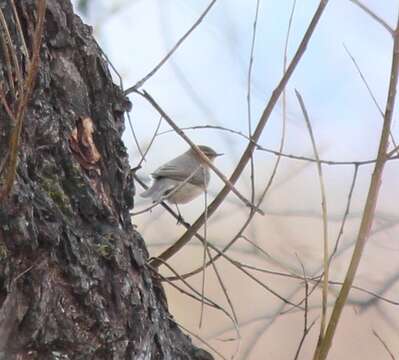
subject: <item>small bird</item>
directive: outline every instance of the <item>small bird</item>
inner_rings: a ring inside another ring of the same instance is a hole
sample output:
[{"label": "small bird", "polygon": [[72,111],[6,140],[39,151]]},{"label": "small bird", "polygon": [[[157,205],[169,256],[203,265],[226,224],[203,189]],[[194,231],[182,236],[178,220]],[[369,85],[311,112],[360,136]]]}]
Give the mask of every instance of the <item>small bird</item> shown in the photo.
[{"label": "small bird", "polygon": [[[204,163],[201,160],[192,148],[181,155],[159,167],[155,172],[151,174],[154,179],[152,186],[141,194],[142,198],[151,197],[154,203],[164,200],[176,205],[188,203],[205,191],[209,183],[210,177],[209,167]],[[210,147],[203,145],[198,145],[199,149],[205,154],[210,161],[223,154],[218,154]]]}]

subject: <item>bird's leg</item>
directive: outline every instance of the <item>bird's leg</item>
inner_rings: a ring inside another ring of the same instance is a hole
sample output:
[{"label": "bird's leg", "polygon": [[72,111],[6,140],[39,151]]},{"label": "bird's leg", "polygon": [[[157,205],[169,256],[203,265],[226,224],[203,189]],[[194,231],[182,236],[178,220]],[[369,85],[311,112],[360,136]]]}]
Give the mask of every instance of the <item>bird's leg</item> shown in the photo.
[{"label": "bird's leg", "polygon": [[175,204],[177,211],[178,214],[177,225],[185,222],[183,217],[182,216],[178,206],[176,202]]}]

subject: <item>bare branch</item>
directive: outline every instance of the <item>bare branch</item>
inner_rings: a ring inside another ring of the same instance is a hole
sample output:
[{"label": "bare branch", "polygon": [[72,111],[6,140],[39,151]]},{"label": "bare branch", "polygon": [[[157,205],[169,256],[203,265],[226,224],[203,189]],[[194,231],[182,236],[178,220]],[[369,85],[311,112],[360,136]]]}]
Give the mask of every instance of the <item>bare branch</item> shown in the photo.
[{"label": "bare branch", "polygon": [[[204,225],[204,232],[203,239],[204,237],[203,248],[203,254],[202,275],[201,298],[203,298],[205,290],[206,268],[206,258],[209,251],[208,245],[207,234],[208,225],[207,212],[207,190],[205,190],[204,195],[205,220]],[[201,302],[200,319],[199,326],[201,329],[203,319],[203,315],[204,309],[203,302]],[[204,171],[204,179],[205,177],[205,169]]]},{"label": "bare branch", "polygon": [[326,320],[327,311],[328,289],[329,267],[328,240],[328,223],[327,204],[324,181],[323,176],[322,167],[320,163],[318,151],[312,128],[310,120],[302,97],[299,92],[295,90],[296,95],[303,113],[306,124],[308,129],[312,144],[314,155],[317,161],[317,165],[320,187],[322,202],[323,226],[323,270],[324,268],[323,277],[322,302],[322,311],[320,331],[319,338],[319,343],[323,340],[324,335]]},{"label": "bare branch", "polygon": [[386,343],[375,330],[372,330],[373,335],[376,337],[383,346],[387,352],[390,356],[392,360],[395,360],[395,357],[392,352],[389,348],[387,344]]},{"label": "bare branch", "polygon": [[[259,12],[260,1],[258,0],[256,2],[255,14],[254,18],[251,45],[249,63],[248,67],[247,80],[247,113],[248,133],[248,137],[251,138],[252,130],[252,122],[251,99],[252,75],[254,56],[255,44],[256,40],[257,28],[257,24]],[[255,199],[255,168],[254,163],[253,154],[251,154],[250,161],[250,176],[251,184],[250,182],[251,192],[251,202],[254,203]]]},{"label": "bare branch", "polygon": [[394,29],[391,28],[383,19],[378,16],[371,10],[365,5],[358,0],[348,0],[350,1],[354,4],[358,6],[360,8],[378,23],[384,27],[393,37],[394,34]]},{"label": "bare branch", "polygon": [[352,182],[350,188],[347,200],[347,202],[343,218],[341,224],[334,247],[329,260],[331,264],[332,259],[337,251],[339,244],[341,238],[343,234],[345,226],[350,210],[353,192],[356,184],[359,166],[355,165],[354,173],[352,178]]},{"label": "bare branch", "polygon": [[133,127],[129,112],[127,112],[127,116],[130,129],[134,140],[137,148],[141,156],[141,158],[144,158],[144,154],[142,150],[139,142]]},{"label": "bare branch", "polygon": [[[380,106],[379,105],[377,100],[367,81],[358,64],[356,60],[349,50],[344,43],[343,45],[346,52],[350,58],[356,69],[363,82],[366,87],[369,94],[381,115],[382,119],[384,118],[384,114]],[[396,142],[391,131],[390,132],[390,137],[394,147],[396,148],[397,146]]]},{"label": "bare branch", "polygon": [[137,166],[134,167],[139,168],[140,168],[147,154],[151,148],[160,128],[162,120],[162,116],[161,116],[158,122],[158,124],[149,143],[149,144],[143,154]]}]

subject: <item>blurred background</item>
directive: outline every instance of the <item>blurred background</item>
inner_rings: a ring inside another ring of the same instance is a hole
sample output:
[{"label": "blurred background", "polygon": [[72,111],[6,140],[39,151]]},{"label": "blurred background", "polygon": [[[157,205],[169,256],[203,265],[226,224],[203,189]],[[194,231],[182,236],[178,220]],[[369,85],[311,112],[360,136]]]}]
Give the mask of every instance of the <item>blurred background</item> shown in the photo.
[{"label": "blurred background", "polygon": [[[275,168],[277,156],[268,150],[279,151],[297,157],[314,158],[310,136],[294,91],[300,91],[306,105],[321,159],[339,163],[323,166],[328,214],[328,230],[330,253],[334,249],[350,199],[349,210],[331,267],[330,280],[340,283],[343,279],[353,250],[373,168],[373,163],[359,165],[356,179],[354,162],[375,159],[383,120],[380,109],[385,110],[392,56],[392,37],[386,29],[350,0],[336,0],[330,2],[302,59],[286,88],[286,103],[278,102],[258,143],[263,147],[254,153],[253,195],[250,166],[243,173],[236,187],[249,199],[259,200]],[[199,329],[201,304],[166,284],[170,309],[177,322],[204,339],[226,358],[249,359],[294,359],[304,331],[304,311],[287,304],[266,289],[271,289],[290,302],[297,303],[314,287],[315,282],[285,276],[280,273],[311,277],[321,274],[323,254],[323,230],[320,183],[315,162],[283,156],[261,206],[266,215],[256,215],[227,253],[235,262],[239,262],[253,278],[223,258],[215,262],[236,312],[241,341],[231,320],[221,311],[206,307],[202,324]],[[195,143],[208,145],[225,154],[215,162],[227,177],[231,174],[248,142],[248,83],[250,90],[251,123],[254,130],[267,102],[283,73],[285,44],[291,14],[292,22],[287,49],[288,62],[292,57],[320,1],[313,0],[298,1],[293,12],[293,0],[274,1],[259,0],[251,82],[248,77],[257,1],[218,0],[204,19],[160,70],[143,85],[169,115]],[[353,289],[337,330],[329,359],[390,359],[388,349],[399,358],[399,291],[398,192],[396,187],[399,174],[398,160],[390,160],[386,166],[374,223],[354,284],[361,289]],[[169,51],[205,10],[211,0],[74,0],[75,11],[91,26],[100,45],[122,77],[124,89],[130,87],[146,75]],[[160,253],[184,233],[184,228],[159,205],[150,212],[134,216],[133,221],[144,238],[153,257]],[[230,242],[247,221],[249,210],[234,194],[230,194],[224,203],[208,221],[207,240],[219,248]],[[160,165],[185,151],[188,145],[163,121],[138,175],[150,184],[150,174]],[[130,114],[136,138],[143,152],[150,143],[160,119],[159,115],[141,96],[130,94],[133,110]],[[321,308],[321,289],[317,287],[308,298],[307,327],[316,321],[303,343],[298,359],[311,359],[317,341]],[[203,248],[200,241],[194,240],[168,262],[175,270],[182,274],[202,266]],[[397,0],[362,0],[364,4],[391,27],[395,27],[399,4]],[[205,295],[231,313],[233,313],[211,266],[206,271]],[[185,220],[192,224],[204,210],[204,198],[200,197],[180,209]],[[142,158],[127,123],[124,138],[133,168]],[[214,173],[209,190],[208,201],[212,200],[224,184]],[[328,304],[332,306],[340,287],[331,283]],[[187,279],[200,292],[202,273]],[[149,203],[137,195],[135,212],[148,207]],[[396,109],[392,131],[393,137],[399,139]],[[167,268],[161,267],[163,275],[171,275]],[[144,191],[137,184],[137,193]],[[279,272],[271,274],[260,270]]]}]

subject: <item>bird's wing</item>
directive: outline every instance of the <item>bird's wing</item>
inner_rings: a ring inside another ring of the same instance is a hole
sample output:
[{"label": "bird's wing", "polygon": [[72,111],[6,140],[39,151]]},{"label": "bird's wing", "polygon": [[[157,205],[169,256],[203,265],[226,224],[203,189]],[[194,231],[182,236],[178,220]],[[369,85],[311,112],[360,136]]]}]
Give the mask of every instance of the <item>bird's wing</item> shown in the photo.
[{"label": "bird's wing", "polygon": [[[182,171],[181,166],[177,167],[175,161],[173,160],[167,163],[156,170],[152,175],[155,178],[167,178],[172,179],[178,181],[184,181],[190,177],[189,183],[199,186],[203,186],[204,182],[204,177],[203,173],[202,168],[198,167],[197,168],[189,166]],[[191,175],[195,172],[195,173],[192,177]]]},{"label": "bird's wing", "polygon": [[182,173],[184,172],[178,170],[178,169],[175,165],[167,163],[159,168],[154,172],[153,171],[152,176],[155,178],[160,178],[164,177],[173,179],[178,181],[182,181],[186,178],[185,173]]}]

